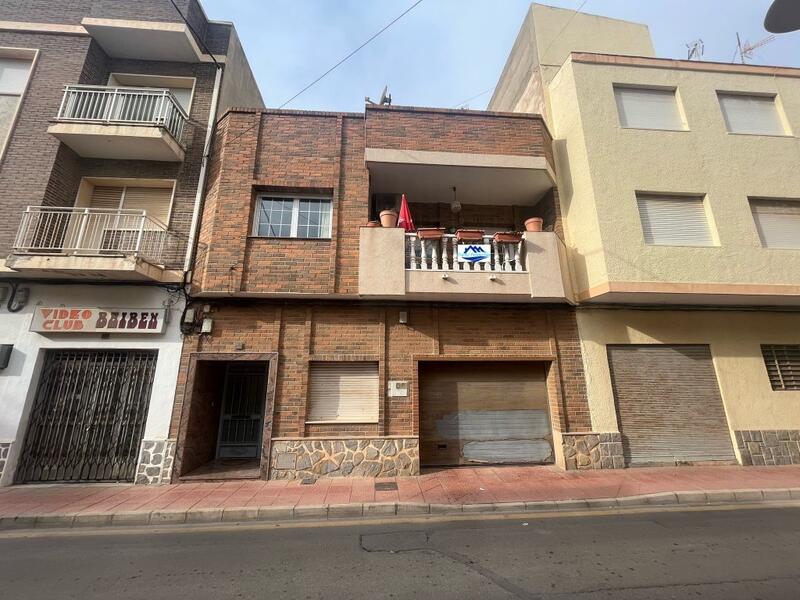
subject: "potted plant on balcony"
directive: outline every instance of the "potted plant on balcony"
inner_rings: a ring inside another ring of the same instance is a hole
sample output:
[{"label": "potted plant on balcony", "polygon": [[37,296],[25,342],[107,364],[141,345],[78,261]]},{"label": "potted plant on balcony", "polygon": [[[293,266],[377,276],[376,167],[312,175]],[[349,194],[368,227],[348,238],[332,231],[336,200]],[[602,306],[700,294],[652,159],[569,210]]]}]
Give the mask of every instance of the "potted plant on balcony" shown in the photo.
[{"label": "potted plant on balcony", "polygon": [[513,231],[508,231],[504,232],[496,232],[494,235],[494,241],[498,243],[517,243],[521,241],[522,237],[522,233]]},{"label": "potted plant on balcony", "polygon": [[381,224],[382,227],[393,228],[397,226],[398,216],[398,212],[393,209],[387,209],[381,211],[379,215]]},{"label": "potted plant on balcony", "polygon": [[417,235],[419,239],[424,240],[440,240],[446,232],[446,228],[440,228],[421,228],[417,229]]},{"label": "potted plant on balcony", "polygon": [[381,225],[380,221],[375,220],[371,220],[367,222],[365,226],[370,228],[377,227],[381,227]]},{"label": "potted plant on balcony", "polygon": [[543,219],[540,217],[531,217],[524,222],[525,228],[527,232],[541,232],[543,229]]},{"label": "potted plant on balcony", "polygon": [[476,229],[458,229],[455,234],[457,242],[483,242],[484,230]]}]

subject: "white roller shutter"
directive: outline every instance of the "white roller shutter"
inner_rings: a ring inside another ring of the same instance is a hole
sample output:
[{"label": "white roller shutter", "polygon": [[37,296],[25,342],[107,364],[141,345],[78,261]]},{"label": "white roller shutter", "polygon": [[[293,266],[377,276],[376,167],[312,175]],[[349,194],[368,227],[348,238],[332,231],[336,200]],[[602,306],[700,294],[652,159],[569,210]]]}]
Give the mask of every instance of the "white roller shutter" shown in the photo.
[{"label": "white roller shutter", "polygon": [[800,200],[782,200],[750,199],[750,205],[754,220],[763,246],[769,248],[783,248],[796,249],[800,248]]},{"label": "white roller shutter", "polygon": [[729,94],[719,93],[718,96],[722,112],[729,132],[769,135],[785,135],[786,133],[779,117],[774,97],[753,95]]},{"label": "white roller shutter", "polygon": [[636,128],[674,130],[683,130],[684,126],[678,107],[674,90],[622,87],[615,87],[614,91],[619,114],[620,122],[623,127]]},{"label": "white roller shutter", "polygon": [[89,207],[99,209],[111,209],[115,210],[120,208],[124,187],[120,186],[95,186],[92,191],[92,195],[90,200]]},{"label": "white roller shutter", "polygon": [[714,246],[706,215],[703,198],[692,197],[637,194],[637,201],[645,243],[649,245],[704,246]]},{"label": "white roller shutter", "polygon": [[172,192],[172,188],[126,187],[123,208],[128,209],[142,210],[146,211],[148,217],[152,218],[164,225],[168,224]]},{"label": "white roller shutter", "polygon": [[309,402],[307,422],[377,423],[379,418],[379,380],[377,363],[316,362],[310,364],[309,377]]}]

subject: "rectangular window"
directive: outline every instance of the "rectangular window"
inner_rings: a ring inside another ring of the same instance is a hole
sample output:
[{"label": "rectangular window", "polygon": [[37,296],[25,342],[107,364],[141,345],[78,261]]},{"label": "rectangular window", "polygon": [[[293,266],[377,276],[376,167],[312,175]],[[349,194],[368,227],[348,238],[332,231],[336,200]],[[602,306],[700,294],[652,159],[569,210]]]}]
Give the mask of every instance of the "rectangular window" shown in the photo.
[{"label": "rectangular window", "polygon": [[763,247],[770,248],[793,249],[800,249],[800,200],[764,199],[750,199],[750,205],[753,216]]},{"label": "rectangular window", "polygon": [[10,134],[12,125],[23,93],[27,84],[32,61],[28,59],[16,58],[8,58],[0,56],[0,155]]},{"label": "rectangular window", "polygon": [[120,209],[145,211],[148,217],[160,224],[166,226],[169,222],[173,188],[169,187],[108,186],[94,185],[89,202],[89,208],[105,209]]},{"label": "rectangular window", "polygon": [[776,391],[787,390],[800,390],[800,345],[762,345],[761,350],[772,389]]},{"label": "rectangular window", "polygon": [[713,246],[714,243],[708,223],[703,197],[637,194],[637,201],[645,243],[649,245],[698,246]]},{"label": "rectangular window", "polygon": [[718,92],[720,106],[729,132],[734,133],[770,135],[777,135],[782,136],[787,134],[777,109],[775,96],[738,94]]},{"label": "rectangular window", "polygon": [[642,88],[615,86],[614,90],[621,126],[627,128],[657,129],[664,130],[682,130],[686,129],[679,109],[675,89],[664,89]]},{"label": "rectangular window", "polygon": [[255,236],[317,239],[331,238],[331,200],[316,198],[263,197],[258,200],[254,231]]},{"label": "rectangular window", "polygon": [[309,371],[309,401],[307,422],[336,423],[377,423],[379,419],[379,387],[378,364],[373,362],[352,363],[344,362],[312,362]]}]

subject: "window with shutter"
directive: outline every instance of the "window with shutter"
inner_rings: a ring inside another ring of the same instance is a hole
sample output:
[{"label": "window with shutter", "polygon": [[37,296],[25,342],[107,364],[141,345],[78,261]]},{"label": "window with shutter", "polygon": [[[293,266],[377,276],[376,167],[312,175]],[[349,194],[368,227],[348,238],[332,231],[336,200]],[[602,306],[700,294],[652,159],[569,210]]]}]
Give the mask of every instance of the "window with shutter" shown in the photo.
[{"label": "window with shutter", "polygon": [[675,90],[671,89],[658,89],[615,86],[614,90],[621,126],[628,128],[659,129],[666,130],[684,130],[686,127],[679,110]]},{"label": "window with shutter", "polygon": [[649,245],[698,246],[713,246],[714,244],[708,222],[703,197],[697,197],[637,194],[637,201],[645,243]]},{"label": "window with shutter", "polygon": [[115,210],[120,208],[124,191],[124,187],[120,186],[95,186],[92,191],[89,207],[99,209],[111,209]]},{"label": "window with shutter", "polygon": [[6,140],[10,137],[11,129],[15,119],[23,93],[26,87],[30,74],[32,60],[0,56],[0,155],[4,149]]},{"label": "window with shutter", "polygon": [[377,423],[379,418],[379,389],[378,364],[373,362],[352,363],[340,362],[315,362],[310,364],[307,422],[328,423],[336,422],[345,423]]},{"label": "window with shutter", "polygon": [[763,246],[767,248],[800,249],[800,200],[756,199],[750,199],[750,205],[754,220]]},{"label": "window with shutter", "polygon": [[172,188],[129,187],[126,187],[123,204],[123,208],[127,209],[144,210],[149,217],[164,225],[168,224],[172,192]]},{"label": "window with shutter", "polygon": [[785,390],[800,390],[800,345],[762,345],[761,350],[772,389],[776,391]]},{"label": "window with shutter", "polygon": [[728,131],[732,133],[758,134],[765,135],[788,135],[779,115],[774,96],[736,94],[730,93],[718,93],[718,98]]}]

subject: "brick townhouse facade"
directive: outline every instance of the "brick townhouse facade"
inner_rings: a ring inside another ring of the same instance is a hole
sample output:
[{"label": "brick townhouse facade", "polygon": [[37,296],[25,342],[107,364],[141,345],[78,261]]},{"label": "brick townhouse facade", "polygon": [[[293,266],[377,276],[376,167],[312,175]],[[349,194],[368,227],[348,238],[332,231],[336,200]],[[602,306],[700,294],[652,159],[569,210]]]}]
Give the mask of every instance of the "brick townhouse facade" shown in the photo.
[{"label": "brick townhouse facade", "polygon": [[[169,436],[178,442],[173,481],[221,477],[389,476],[417,474],[421,467],[505,462],[556,463],[568,468],[621,467],[618,437],[591,429],[580,348],[563,245],[549,134],[540,116],[368,105],[363,114],[267,110],[230,110],[220,122],[215,141],[200,234],[201,247],[192,280],[194,334],[186,336]],[[430,243],[400,228],[367,226],[382,208],[396,208],[405,193],[417,228],[442,228],[433,258]],[[492,252],[491,262],[472,266],[458,262],[452,234],[459,229],[478,229]],[[492,241],[494,231],[522,231],[525,218],[541,216],[545,228],[505,247]],[[517,247],[523,254],[504,262]]]},{"label": "brick townhouse facade", "polygon": [[160,481],[169,470],[172,452],[167,435],[181,344],[179,323],[184,301],[181,290],[204,171],[204,147],[218,115],[233,104],[263,105],[233,25],[209,20],[197,0],[151,1],[72,0],[60,3],[10,0],[0,4],[0,211],[0,297],[0,342],[7,351],[0,372],[0,483],[56,481]]}]

